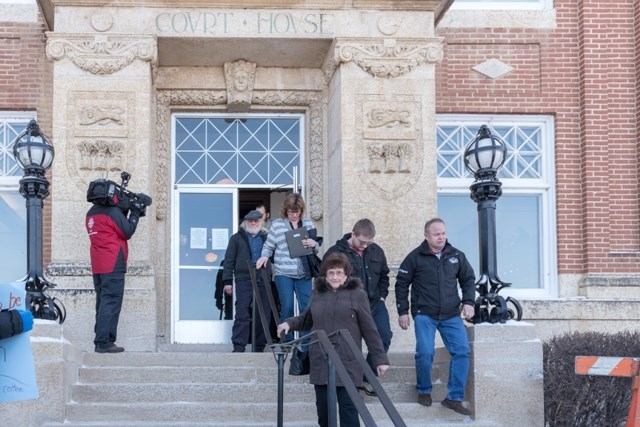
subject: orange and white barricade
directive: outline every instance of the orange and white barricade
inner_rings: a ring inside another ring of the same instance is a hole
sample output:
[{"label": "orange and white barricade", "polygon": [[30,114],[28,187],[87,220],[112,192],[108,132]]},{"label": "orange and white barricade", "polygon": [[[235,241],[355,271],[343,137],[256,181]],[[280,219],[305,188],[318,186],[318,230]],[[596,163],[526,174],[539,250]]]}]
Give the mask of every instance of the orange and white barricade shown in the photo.
[{"label": "orange and white barricade", "polygon": [[640,401],[638,396],[640,387],[640,358],[622,357],[575,356],[575,373],[581,375],[615,376],[624,377],[632,377],[632,397],[626,427],[640,427]]}]

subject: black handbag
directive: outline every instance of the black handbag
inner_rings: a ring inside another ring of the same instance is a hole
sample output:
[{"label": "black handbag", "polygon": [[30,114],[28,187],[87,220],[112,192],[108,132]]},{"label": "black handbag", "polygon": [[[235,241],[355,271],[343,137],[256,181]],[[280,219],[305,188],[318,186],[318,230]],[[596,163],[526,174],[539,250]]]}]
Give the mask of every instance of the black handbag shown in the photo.
[{"label": "black handbag", "polygon": [[312,279],[320,276],[321,266],[322,261],[315,253],[306,256],[306,261],[308,265],[308,271]]},{"label": "black handbag", "polygon": [[289,371],[289,375],[296,376],[308,375],[310,372],[310,365],[308,351],[301,351],[298,347],[294,347],[291,354],[290,364]]}]

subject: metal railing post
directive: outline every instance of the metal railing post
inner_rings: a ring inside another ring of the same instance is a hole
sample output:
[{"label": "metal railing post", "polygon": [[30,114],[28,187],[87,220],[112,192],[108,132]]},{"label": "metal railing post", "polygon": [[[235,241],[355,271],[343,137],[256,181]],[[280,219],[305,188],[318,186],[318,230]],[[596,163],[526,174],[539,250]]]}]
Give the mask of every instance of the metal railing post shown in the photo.
[{"label": "metal railing post", "polygon": [[284,390],[284,375],[285,353],[281,351],[277,353],[278,373],[278,380],[277,403],[277,427],[283,427],[283,412]]},{"label": "metal railing post", "polygon": [[331,359],[327,357],[328,374],[327,393],[328,422],[330,427],[337,427],[337,400],[336,377],[335,366]]}]

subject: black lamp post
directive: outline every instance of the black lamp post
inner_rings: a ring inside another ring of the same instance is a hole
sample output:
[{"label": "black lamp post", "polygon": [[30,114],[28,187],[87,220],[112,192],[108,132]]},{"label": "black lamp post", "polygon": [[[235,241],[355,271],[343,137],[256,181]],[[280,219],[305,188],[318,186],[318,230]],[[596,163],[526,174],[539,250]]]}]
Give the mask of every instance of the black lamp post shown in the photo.
[{"label": "black lamp post", "polygon": [[24,171],[24,175],[20,182],[20,193],[26,199],[27,215],[27,275],[23,280],[25,281],[26,297],[25,305],[30,309],[35,318],[64,321],[64,307],[43,292],[48,288],[54,288],[56,285],[44,279],[42,262],[43,258],[42,246],[43,222],[43,201],[49,194],[49,183],[45,176],[46,170],[51,166],[54,156],[54,149],[49,140],[41,131],[36,121],[31,119],[26,129],[15,140],[13,150],[14,159]]},{"label": "black lamp post", "polygon": [[[486,322],[495,323],[503,323],[507,320],[512,319],[520,320],[522,316],[522,310],[519,303],[511,297],[505,299],[498,294],[500,290],[511,285],[500,280],[497,274],[496,248],[496,202],[502,194],[501,183],[496,176],[506,159],[507,153],[506,145],[502,139],[492,134],[488,126],[482,125],[475,138],[469,142],[465,150],[464,157],[465,167],[475,176],[475,182],[470,186],[472,200],[477,203],[479,234],[479,247],[480,275],[476,285],[476,289],[480,296],[476,299],[475,308],[474,324]],[[515,313],[507,304],[512,303],[515,308]]]}]

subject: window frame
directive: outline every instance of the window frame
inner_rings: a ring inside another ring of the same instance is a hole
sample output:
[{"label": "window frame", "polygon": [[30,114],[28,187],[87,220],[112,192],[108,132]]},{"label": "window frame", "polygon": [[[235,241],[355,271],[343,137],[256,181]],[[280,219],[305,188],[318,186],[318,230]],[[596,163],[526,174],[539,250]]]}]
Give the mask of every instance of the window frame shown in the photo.
[{"label": "window frame", "polygon": [[[7,122],[13,121],[20,122],[25,121],[25,128],[31,120],[37,120],[35,112],[25,111],[0,111],[0,125],[3,125]],[[19,182],[23,175],[16,175],[8,176],[0,175],[0,191],[11,191],[19,189]]]},{"label": "window frame", "polygon": [[522,1],[514,0],[505,0],[501,1],[491,0],[482,0],[477,2],[466,0],[456,0],[451,7],[450,10],[553,10],[553,0]]},{"label": "window frame", "polygon": [[[438,126],[463,125],[468,128],[478,128],[485,123],[491,127],[496,126],[539,125],[541,132],[541,179],[534,179],[500,178],[502,185],[502,197],[529,195],[540,195],[540,208],[539,217],[541,234],[540,239],[540,261],[542,270],[540,276],[541,283],[539,288],[518,289],[508,288],[504,290],[502,294],[520,298],[556,298],[558,294],[557,259],[555,167],[554,117],[545,115],[535,116],[501,115],[436,114],[436,122]],[[469,187],[473,182],[473,176],[462,178],[437,178],[437,195],[470,195]]]},{"label": "window frame", "polygon": [[[8,122],[24,122],[25,128],[32,119],[36,119],[36,113],[32,111],[0,111],[0,126],[4,126]],[[19,200],[23,198],[19,193],[20,181],[23,177],[22,173],[19,175],[14,175],[8,176],[0,175],[0,193],[4,194],[11,193],[15,193],[14,196],[19,196]],[[24,211],[25,222],[23,232],[25,246],[23,250],[27,251],[26,242],[27,238],[26,207],[24,200],[13,209],[18,209],[19,205]],[[26,272],[26,256],[20,256],[19,262]],[[6,262],[12,262],[12,260],[3,259]],[[17,249],[13,248],[14,250],[10,253],[14,254]],[[20,276],[14,279],[19,280]]]}]

